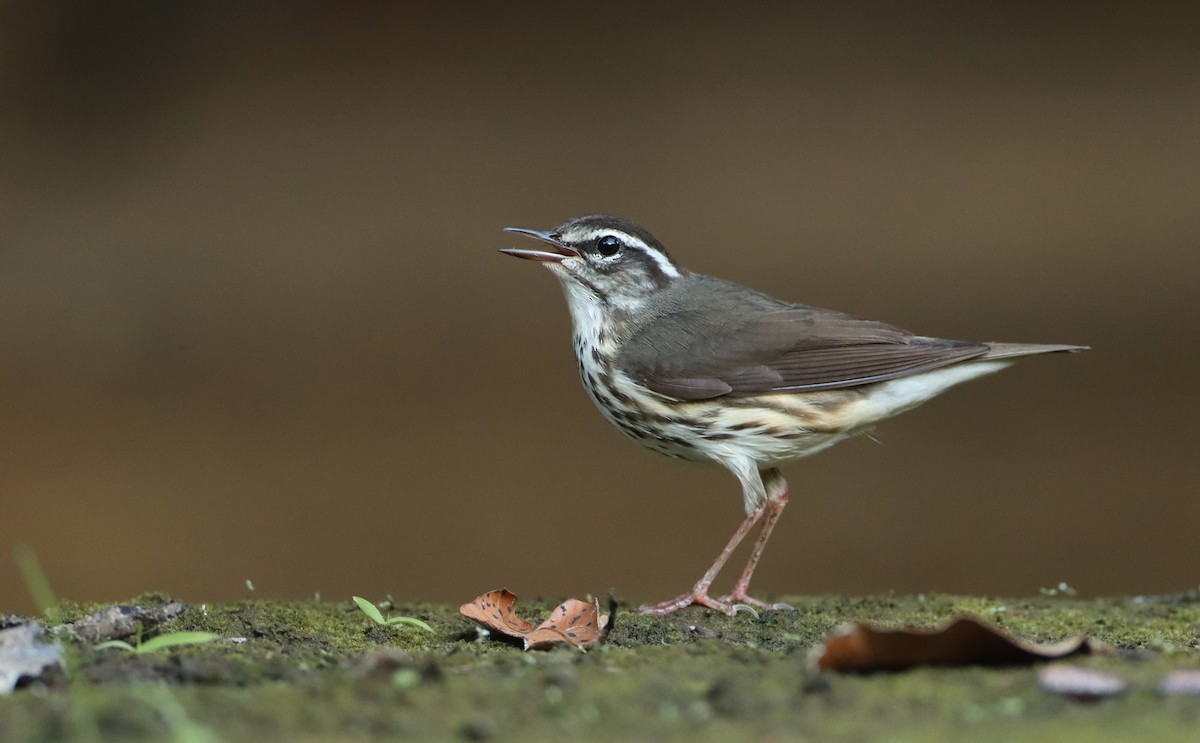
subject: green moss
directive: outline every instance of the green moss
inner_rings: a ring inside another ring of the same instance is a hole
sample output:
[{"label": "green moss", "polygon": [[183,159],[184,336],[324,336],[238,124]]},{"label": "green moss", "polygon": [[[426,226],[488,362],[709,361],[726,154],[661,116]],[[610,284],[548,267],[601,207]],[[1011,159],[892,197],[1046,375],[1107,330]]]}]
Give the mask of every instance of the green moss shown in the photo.
[{"label": "green moss", "polygon": [[[1200,725],[1200,698],[1162,698],[1153,687],[1167,670],[1200,666],[1200,594],[1086,601],[1066,598],[1005,599],[947,596],[804,597],[793,600],[798,612],[730,617],[692,609],[664,618],[620,612],[609,643],[584,654],[573,649],[531,654],[493,640],[483,640],[453,605],[398,604],[390,611],[424,619],[435,629],[433,634],[409,627],[380,627],[349,602],[251,602],[190,607],[161,631],[202,630],[245,641],[226,641],[140,656],[76,647],[73,673],[0,699],[0,740],[71,741],[102,735],[132,740],[358,740],[567,739],[760,740],[764,738],[950,741],[1193,740]],[[926,669],[868,676],[816,674],[806,662],[810,651],[831,628],[845,621],[864,620],[882,624],[932,626],[962,613],[982,616],[1029,640],[1052,641],[1084,633],[1123,651],[1072,662],[1116,672],[1134,682],[1130,693],[1090,705],[1046,694],[1036,683],[1036,669]],[[63,603],[62,616],[73,620],[99,607]],[[556,601],[522,603],[528,617],[544,616]],[[149,594],[133,602],[146,607],[169,599]]]}]

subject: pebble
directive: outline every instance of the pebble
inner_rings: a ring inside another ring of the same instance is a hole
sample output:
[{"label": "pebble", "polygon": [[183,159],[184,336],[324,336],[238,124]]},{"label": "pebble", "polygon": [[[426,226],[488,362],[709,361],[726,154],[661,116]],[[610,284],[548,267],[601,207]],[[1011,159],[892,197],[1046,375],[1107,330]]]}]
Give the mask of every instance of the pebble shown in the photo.
[{"label": "pebble", "polygon": [[1094,701],[1122,694],[1129,688],[1129,682],[1117,675],[1110,673],[1077,666],[1063,665],[1052,665],[1042,670],[1038,675],[1039,684],[1047,691],[1079,701]]}]

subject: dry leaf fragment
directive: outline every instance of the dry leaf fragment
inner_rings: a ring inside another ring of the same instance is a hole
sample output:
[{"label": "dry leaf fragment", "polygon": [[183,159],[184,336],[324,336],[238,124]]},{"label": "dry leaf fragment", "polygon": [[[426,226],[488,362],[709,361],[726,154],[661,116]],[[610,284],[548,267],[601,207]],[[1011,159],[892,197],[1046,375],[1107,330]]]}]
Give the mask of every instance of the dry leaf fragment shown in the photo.
[{"label": "dry leaf fragment", "polygon": [[1020,640],[995,627],[972,617],[962,617],[939,629],[879,629],[863,623],[842,626],[831,633],[816,657],[816,666],[823,670],[862,672],[903,670],[917,666],[1020,665],[1093,652],[1092,643],[1086,639],[1072,639],[1050,645],[1038,645]]},{"label": "dry leaf fragment", "polygon": [[576,599],[569,599],[556,607],[549,617],[535,628],[531,623],[520,618],[515,612],[516,596],[505,588],[486,592],[460,607],[461,614],[490,630],[521,641],[523,649],[548,649],[560,643],[566,643],[582,649],[586,649],[602,643],[606,638],[615,618],[615,600],[610,598],[610,615],[600,615],[598,601],[586,602]]}]

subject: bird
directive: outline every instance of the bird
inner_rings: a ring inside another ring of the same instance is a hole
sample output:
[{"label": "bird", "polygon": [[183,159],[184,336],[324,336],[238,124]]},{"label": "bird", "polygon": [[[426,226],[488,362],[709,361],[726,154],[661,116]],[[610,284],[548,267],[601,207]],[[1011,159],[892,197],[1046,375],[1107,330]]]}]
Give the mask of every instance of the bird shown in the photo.
[{"label": "bird", "polygon": [[[668,457],[720,464],[740,482],[746,516],[714,562],[688,592],[637,611],[661,615],[695,605],[733,615],[739,611],[786,610],[792,607],[750,597],[749,585],[756,566],[788,500],[789,488],[778,466],[821,451],[928,400],[952,386],[997,371],[1026,355],[1087,350],[1087,346],[961,341],[917,335],[884,322],[862,319],[842,312],[787,302],[735,283],[684,269],[648,230],[623,218],[595,214],[572,218],[552,229],[504,228],[548,245],[549,249],[500,249],[507,255],[541,263],[561,281],[572,322],[573,345],[583,386],[604,417],[632,441]],[[743,571],[728,594],[710,597],[711,584],[738,546],[757,524],[759,529]]]}]

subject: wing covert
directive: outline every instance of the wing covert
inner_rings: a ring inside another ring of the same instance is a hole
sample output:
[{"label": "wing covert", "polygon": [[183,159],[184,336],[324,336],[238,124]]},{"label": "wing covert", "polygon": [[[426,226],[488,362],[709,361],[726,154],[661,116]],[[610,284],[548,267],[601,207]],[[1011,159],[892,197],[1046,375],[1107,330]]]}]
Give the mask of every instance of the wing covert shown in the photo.
[{"label": "wing covert", "polygon": [[917,336],[881,322],[860,319],[840,312],[783,303],[756,294],[756,308],[741,307],[736,314],[703,307],[678,307],[636,331],[622,347],[617,364],[635,381],[660,394],[683,400],[850,387],[914,374],[985,354],[986,345]]}]

